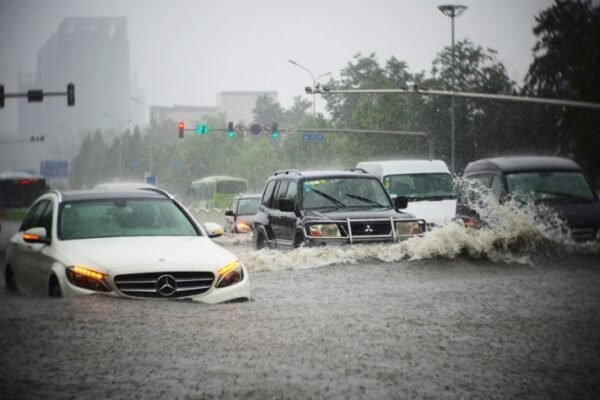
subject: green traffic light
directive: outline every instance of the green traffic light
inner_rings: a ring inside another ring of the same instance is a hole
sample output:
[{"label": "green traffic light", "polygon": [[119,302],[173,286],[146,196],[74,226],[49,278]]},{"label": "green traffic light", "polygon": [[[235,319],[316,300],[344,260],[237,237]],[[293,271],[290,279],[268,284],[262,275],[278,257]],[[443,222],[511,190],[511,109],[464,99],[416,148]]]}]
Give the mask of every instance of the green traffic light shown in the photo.
[{"label": "green traffic light", "polygon": [[228,137],[232,139],[235,138],[235,131],[230,130],[229,132],[228,130]]},{"label": "green traffic light", "polygon": [[208,126],[206,125],[198,124],[196,129],[196,133],[199,135],[203,135],[208,134]]},{"label": "green traffic light", "polygon": [[272,131],[272,135],[271,133],[273,139],[278,139],[279,137],[279,133],[278,131],[274,131],[273,133]]}]

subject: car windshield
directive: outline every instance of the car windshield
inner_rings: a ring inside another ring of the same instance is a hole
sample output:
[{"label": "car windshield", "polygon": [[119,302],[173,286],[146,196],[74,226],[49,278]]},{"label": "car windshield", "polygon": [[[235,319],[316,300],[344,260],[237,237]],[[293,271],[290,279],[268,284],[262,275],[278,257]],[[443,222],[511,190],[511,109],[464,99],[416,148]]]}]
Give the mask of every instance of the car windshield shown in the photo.
[{"label": "car windshield", "polygon": [[346,178],[324,178],[307,180],[303,182],[303,194],[302,209],[313,209],[332,208],[336,209],[347,208],[391,208],[390,201],[381,184],[376,178],[365,178],[350,177]]},{"label": "car windshield", "polygon": [[452,199],[456,197],[451,176],[446,173],[427,173],[425,174],[407,174],[386,176],[384,179],[384,185],[387,191],[393,197],[401,196],[406,197],[410,200],[431,200]]},{"label": "car windshield", "polygon": [[255,198],[242,198],[239,200],[238,211],[238,215],[251,215],[256,214],[260,203],[260,196]]},{"label": "car windshield", "polygon": [[149,236],[198,236],[199,234],[191,222],[177,206],[171,200],[153,199],[111,199],[109,200],[97,200],[66,202],[61,206],[58,225],[59,229],[59,237],[63,240],[82,239],[106,237]]},{"label": "car windshield", "polygon": [[524,199],[559,201],[570,201],[574,200],[585,201],[591,201],[595,200],[594,192],[581,172],[561,171],[554,172],[548,171],[543,171],[541,172],[528,172],[509,174],[506,175],[508,190],[514,197]]}]

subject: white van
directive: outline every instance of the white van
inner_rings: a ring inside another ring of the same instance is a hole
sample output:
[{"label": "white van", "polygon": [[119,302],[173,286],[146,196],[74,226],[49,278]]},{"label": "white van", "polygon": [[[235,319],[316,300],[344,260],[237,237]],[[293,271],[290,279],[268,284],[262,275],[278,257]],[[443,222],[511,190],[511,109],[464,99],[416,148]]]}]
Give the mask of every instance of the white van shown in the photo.
[{"label": "white van", "polygon": [[392,198],[403,196],[408,199],[408,206],[404,211],[414,214],[417,218],[421,218],[433,226],[442,225],[454,219],[456,214],[456,195],[453,180],[445,162],[441,160],[389,160],[385,161],[358,162],[357,167],[379,177]]}]

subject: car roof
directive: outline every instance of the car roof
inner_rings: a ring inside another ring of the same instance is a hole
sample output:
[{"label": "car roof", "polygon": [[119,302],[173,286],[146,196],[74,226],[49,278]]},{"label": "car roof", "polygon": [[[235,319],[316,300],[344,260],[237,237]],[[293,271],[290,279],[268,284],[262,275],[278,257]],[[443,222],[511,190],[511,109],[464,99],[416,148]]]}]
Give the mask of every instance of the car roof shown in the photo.
[{"label": "car roof", "polygon": [[492,171],[509,172],[542,171],[546,170],[549,171],[563,170],[574,171],[581,171],[579,165],[572,160],[566,158],[550,156],[513,156],[511,157],[501,157],[482,159],[474,161],[468,164],[464,171],[464,175],[472,174],[480,172]]},{"label": "car roof", "polygon": [[287,170],[277,171],[270,177],[272,178],[284,176],[288,176],[307,179],[325,178],[336,177],[358,177],[377,178],[363,170],[304,170],[303,171],[297,170]]},{"label": "car roof", "polygon": [[103,183],[95,184],[94,189],[111,190],[122,190],[133,189],[133,190],[141,188],[155,188],[156,186],[142,182],[107,182]]},{"label": "car roof", "polygon": [[111,199],[121,199],[125,198],[130,199],[162,199],[169,198],[167,193],[156,190],[148,190],[144,189],[136,190],[131,189],[129,190],[82,190],[58,192],[61,197],[61,202],[75,201]]},{"label": "car roof", "polygon": [[446,163],[442,160],[416,159],[407,159],[405,160],[394,160],[372,161],[365,161],[357,163],[357,168],[361,168],[365,169],[369,172],[375,173],[379,175],[410,174],[417,173],[450,173]]}]

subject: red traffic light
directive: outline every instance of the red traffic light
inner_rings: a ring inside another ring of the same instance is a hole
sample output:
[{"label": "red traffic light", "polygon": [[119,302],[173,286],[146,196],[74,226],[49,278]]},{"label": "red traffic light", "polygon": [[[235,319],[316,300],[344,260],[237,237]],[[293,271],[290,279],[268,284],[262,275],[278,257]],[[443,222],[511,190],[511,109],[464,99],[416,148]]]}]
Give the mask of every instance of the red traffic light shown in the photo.
[{"label": "red traffic light", "polygon": [[178,124],[178,128],[179,138],[183,138],[184,136],[185,125],[184,122],[179,122]]}]

